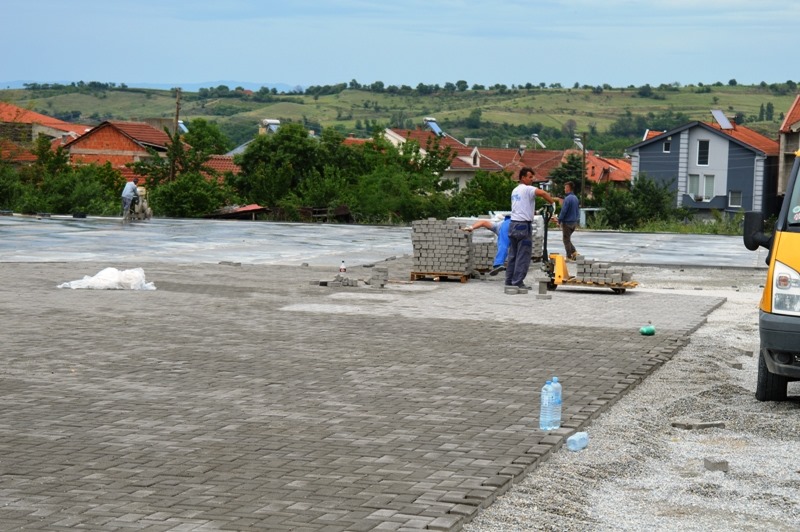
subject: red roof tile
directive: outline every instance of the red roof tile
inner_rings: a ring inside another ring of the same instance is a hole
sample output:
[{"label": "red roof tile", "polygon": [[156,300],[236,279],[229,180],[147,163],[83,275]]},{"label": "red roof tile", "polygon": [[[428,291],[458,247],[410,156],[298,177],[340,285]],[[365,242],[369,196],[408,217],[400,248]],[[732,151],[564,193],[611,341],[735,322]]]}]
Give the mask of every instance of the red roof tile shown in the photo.
[{"label": "red roof tile", "polygon": [[795,99],[785,117],[779,129],[780,133],[787,133],[792,132],[792,126],[800,122],[800,94],[798,94]]},{"label": "red roof tile", "polygon": [[112,121],[108,121],[99,125],[96,129],[103,127],[107,124],[117,129],[130,138],[138,143],[160,148],[166,148],[171,138],[162,130],[158,130],[149,124],[142,122]]},{"label": "red roof tile", "polygon": [[[407,139],[414,140],[424,149],[429,141],[431,141],[437,137],[437,135],[431,131],[426,129],[417,129],[413,130],[397,129],[392,128],[391,131],[398,135]],[[439,142],[442,147],[448,146],[452,148],[458,148],[467,147],[466,145],[449,135],[446,134],[442,136],[438,136]]]},{"label": "red roof tile", "polygon": [[[632,167],[629,161],[625,159],[616,159],[604,158],[593,153],[587,151],[586,156],[586,179],[593,182],[604,182],[608,181],[621,182],[626,182],[631,181],[632,173]],[[581,152],[577,150],[567,150],[571,153],[574,153],[582,156]]]},{"label": "red roof tile", "polygon": [[220,174],[230,172],[236,175],[240,173],[241,169],[234,161],[233,156],[219,155],[211,155],[205,165]]},{"label": "red roof tile", "polygon": [[357,138],[352,136],[348,136],[343,140],[343,144],[346,145],[361,145],[371,141],[373,139],[361,138]]},{"label": "red roof tile", "polygon": [[66,132],[74,132],[80,134],[90,127],[89,126],[74,124],[62,121],[49,116],[38,113],[4,102],[0,102],[0,122],[11,123],[37,124]]},{"label": "red roof tile", "polygon": [[763,152],[768,156],[777,156],[780,150],[778,141],[771,139],[761,134],[742,125],[734,125],[733,129],[723,129],[716,123],[707,123],[705,124],[747,145],[757,149]]}]

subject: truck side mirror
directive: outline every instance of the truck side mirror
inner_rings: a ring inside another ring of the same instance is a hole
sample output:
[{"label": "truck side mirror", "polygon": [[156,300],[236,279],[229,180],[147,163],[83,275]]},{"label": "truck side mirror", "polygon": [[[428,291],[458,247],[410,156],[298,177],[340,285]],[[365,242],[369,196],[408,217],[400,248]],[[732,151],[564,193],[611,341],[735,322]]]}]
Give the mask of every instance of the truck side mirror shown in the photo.
[{"label": "truck side mirror", "polygon": [[745,247],[751,251],[755,251],[760,247],[771,248],[772,238],[764,233],[764,219],[762,213],[755,211],[750,211],[745,213],[744,219],[743,240]]}]

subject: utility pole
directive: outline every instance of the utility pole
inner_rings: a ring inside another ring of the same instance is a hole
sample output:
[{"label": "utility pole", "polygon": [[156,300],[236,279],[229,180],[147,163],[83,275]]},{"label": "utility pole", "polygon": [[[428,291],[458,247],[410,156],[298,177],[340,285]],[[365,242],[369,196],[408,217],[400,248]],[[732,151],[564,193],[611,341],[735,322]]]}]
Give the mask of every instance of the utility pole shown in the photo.
[{"label": "utility pole", "polygon": [[[173,125],[173,132],[172,136],[173,142],[178,141],[179,137],[179,118],[181,93],[181,89],[179,86],[176,90],[176,107]],[[180,146],[172,146],[173,154],[170,163],[170,182],[174,181],[176,173],[176,169],[175,150],[180,149]]]},{"label": "utility pole", "polygon": [[586,149],[587,135],[586,131],[581,133],[582,145],[582,170],[581,181],[580,202],[581,208],[585,207],[584,201],[585,195],[585,189],[586,167]]}]

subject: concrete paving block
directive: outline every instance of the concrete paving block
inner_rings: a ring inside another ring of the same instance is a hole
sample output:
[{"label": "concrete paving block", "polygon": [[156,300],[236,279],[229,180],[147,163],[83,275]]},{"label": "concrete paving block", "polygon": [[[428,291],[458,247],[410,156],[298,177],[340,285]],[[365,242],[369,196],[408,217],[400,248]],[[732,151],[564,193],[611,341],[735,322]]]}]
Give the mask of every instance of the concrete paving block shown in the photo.
[{"label": "concrete paving block", "polygon": [[704,466],[706,470],[713,471],[721,471],[727,473],[729,470],[729,465],[728,461],[722,459],[716,458],[704,458]]}]

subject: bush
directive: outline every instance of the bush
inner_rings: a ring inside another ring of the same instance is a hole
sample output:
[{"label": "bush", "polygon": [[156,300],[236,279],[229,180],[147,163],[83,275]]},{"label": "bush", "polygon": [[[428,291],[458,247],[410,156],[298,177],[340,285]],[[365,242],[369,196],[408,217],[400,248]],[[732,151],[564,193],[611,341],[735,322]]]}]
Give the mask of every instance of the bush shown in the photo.
[{"label": "bush", "polygon": [[148,192],[149,203],[154,212],[170,217],[177,217],[186,218],[199,217],[213,212],[220,208],[225,202],[225,195],[221,187],[216,181],[207,179],[199,173],[188,173],[179,175],[174,181],[161,184]]}]

